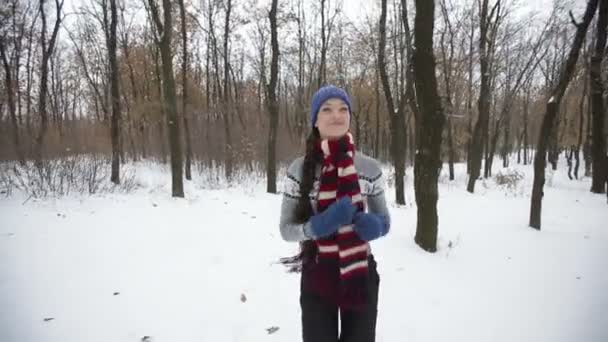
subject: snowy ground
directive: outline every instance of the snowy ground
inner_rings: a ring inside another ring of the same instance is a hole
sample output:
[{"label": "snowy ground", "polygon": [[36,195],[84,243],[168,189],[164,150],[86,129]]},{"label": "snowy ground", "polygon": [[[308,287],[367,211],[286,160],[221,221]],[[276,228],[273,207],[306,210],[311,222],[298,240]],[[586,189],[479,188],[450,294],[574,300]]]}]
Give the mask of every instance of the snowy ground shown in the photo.
[{"label": "snowy ground", "polygon": [[[143,187],[130,195],[116,194],[27,201],[19,194],[0,199],[0,342],[164,341],[295,341],[300,340],[299,275],[287,274],[276,259],[296,252],[296,245],[282,241],[277,227],[281,195],[265,194],[263,182],[248,182],[232,188],[214,190],[187,183],[186,199],[170,199],[168,171],[156,166],[138,165],[137,178]],[[440,225],[439,252],[428,255],[414,244],[416,205],[390,208],[393,219],[392,232],[384,239],[371,244],[379,264],[381,280],[377,342],[417,341],[532,341],[537,342],[608,341],[608,208],[605,195],[589,194],[590,180],[570,181],[562,172],[550,173],[543,204],[543,230],[539,232],[527,227],[532,168],[520,167],[526,178],[513,190],[496,185],[493,180],[478,183],[476,195],[466,193],[463,165],[458,165],[456,181],[449,182],[442,176],[439,203]],[[408,170],[407,197],[413,205],[412,170]],[[394,204],[394,191],[389,191],[389,201]],[[278,326],[276,333],[266,331]]]}]

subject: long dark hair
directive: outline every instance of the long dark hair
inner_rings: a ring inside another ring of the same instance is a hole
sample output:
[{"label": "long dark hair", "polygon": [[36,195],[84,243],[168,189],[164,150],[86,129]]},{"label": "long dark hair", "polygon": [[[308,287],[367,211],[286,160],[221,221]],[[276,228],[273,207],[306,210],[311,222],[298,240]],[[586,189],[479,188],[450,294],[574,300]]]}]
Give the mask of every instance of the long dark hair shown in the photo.
[{"label": "long dark hair", "polygon": [[[320,134],[317,128],[313,127],[306,140],[306,149],[302,169],[302,176],[300,182],[300,195],[296,209],[296,219],[297,223],[304,223],[308,221],[313,214],[313,211],[310,199],[310,193],[313,189],[317,165],[321,162],[321,155],[316,152],[316,145],[320,138]],[[280,261],[288,267],[290,272],[301,272],[302,266],[314,257],[316,253],[316,245],[312,240],[307,240],[300,243],[300,253],[291,257],[282,258]]]}]

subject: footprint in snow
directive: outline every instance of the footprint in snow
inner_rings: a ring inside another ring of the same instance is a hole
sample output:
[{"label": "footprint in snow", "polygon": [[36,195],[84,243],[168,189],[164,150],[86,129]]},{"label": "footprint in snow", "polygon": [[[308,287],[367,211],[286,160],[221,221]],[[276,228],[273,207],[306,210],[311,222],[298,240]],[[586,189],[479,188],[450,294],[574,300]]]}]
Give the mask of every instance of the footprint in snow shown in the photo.
[{"label": "footprint in snow", "polygon": [[266,330],[269,335],[274,333],[278,331],[279,329],[279,327],[274,326],[272,327],[266,329]]}]

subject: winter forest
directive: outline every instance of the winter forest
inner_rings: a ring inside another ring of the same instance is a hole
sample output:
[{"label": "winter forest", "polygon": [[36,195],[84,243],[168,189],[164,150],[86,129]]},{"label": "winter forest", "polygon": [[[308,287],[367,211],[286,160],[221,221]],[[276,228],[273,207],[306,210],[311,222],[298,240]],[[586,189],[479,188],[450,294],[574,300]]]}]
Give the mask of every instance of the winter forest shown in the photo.
[{"label": "winter forest", "polygon": [[372,243],[381,278],[376,341],[608,341],[608,248],[607,64],[608,0],[2,0],[0,12],[0,341],[292,341],[300,337],[299,279],[276,261],[297,251],[299,246],[282,241],[278,227],[284,178],[289,163],[305,152],[313,93],[323,85],[331,84],[347,90],[352,102],[350,128],[357,150],[381,162],[392,223],[389,235]]}]

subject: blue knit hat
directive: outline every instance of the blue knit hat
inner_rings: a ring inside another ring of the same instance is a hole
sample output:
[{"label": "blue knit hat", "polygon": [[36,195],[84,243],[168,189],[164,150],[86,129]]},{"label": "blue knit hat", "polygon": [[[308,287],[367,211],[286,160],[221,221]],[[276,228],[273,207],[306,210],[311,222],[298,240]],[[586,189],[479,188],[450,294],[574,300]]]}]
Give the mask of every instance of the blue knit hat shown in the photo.
[{"label": "blue knit hat", "polygon": [[340,99],[345,102],[348,107],[350,113],[352,113],[351,108],[351,103],[348,94],[342,89],[338,87],[331,85],[327,85],[320,88],[313,96],[312,100],[310,117],[311,121],[311,127],[314,127],[316,122],[318,113],[323,103],[328,100],[334,98]]}]

